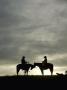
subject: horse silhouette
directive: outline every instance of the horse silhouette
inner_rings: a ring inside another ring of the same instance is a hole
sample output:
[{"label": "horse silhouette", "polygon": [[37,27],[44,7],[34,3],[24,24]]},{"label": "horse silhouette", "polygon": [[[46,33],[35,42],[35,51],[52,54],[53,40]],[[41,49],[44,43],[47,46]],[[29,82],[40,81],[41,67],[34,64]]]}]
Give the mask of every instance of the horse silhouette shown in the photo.
[{"label": "horse silhouette", "polygon": [[37,66],[40,68],[42,75],[44,75],[44,71],[43,70],[49,69],[51,73],[52,76],[53,74],[53,64],[49,63],[46,63],[43,67],[42,63],[34,63],[34,67]]},{"label": "horse silhouette", "polygon": [[21,64],[18,64],[16,67],[17,76],[20,70],[21,69],[25,71],[25,75],[27,72],[27,76],[28,74],[29,68],[31,68],[31,70],[35,67],[31,64],[23,64],[25,65]]}]

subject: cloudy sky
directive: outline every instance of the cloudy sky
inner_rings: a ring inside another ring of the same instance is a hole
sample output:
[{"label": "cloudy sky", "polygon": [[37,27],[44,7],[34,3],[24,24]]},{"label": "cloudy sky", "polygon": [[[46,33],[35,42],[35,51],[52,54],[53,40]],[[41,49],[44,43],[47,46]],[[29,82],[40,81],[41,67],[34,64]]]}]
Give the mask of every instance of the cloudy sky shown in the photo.
[{"label": "cloudy sky", "polygon": [[0,75],[10,74],[15,74],[15,66],[19,63],[22,56],[24,55],[26,56],[26,60],[30,63],[38,62],[42,62],[43,60],[44,55],[47,55],[48,61],[48,62],[53,63],[56,70],[54,71],[65,72],[63,71],[67,70],[67,0],[0,0],[0,69]]}]

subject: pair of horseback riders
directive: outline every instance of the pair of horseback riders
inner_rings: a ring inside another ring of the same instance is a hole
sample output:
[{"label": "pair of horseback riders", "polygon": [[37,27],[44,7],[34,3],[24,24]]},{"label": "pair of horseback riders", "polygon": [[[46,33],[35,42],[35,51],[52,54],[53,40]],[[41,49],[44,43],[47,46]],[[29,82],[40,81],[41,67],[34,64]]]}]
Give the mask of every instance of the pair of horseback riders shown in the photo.
[{"label": "pair of horseback riders", "polygon": [[[21,60],[21,64],[25,65],[29,63],[25,60],[25,56],[23,56]],[[44,61],[42,61],[42,66],[46,65],[47,63],[47,56],[44,56]]]}]

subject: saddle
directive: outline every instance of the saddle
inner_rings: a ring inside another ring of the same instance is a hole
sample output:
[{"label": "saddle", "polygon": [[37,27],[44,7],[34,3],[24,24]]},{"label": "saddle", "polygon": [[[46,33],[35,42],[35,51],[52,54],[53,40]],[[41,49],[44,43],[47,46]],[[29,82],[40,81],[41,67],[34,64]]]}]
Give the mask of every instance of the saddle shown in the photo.
[{"label": "saddle", "polygon": [[42,67],[46,67],[47,65],[47,63],[42,63]]}]

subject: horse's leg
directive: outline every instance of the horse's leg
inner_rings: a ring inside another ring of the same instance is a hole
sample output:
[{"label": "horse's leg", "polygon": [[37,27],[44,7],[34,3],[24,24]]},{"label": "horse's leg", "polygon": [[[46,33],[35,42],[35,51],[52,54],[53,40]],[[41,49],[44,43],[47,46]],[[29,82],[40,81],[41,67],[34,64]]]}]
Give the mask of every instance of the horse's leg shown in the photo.
[{"label": "horse's leg", "polygon": [[42,74],[44,75],[44,71],[42,71],[43,73]]},{"label": "horse's leg", "polygon": [[44,73],[42,69],[41,70],[42,75],[44,75]]},{"label": "horse's leg", "polygon": [[26,69],[24,72],[24,75],[26,75]]},{"label": "horse's leg", "polygon": [[20,69],[18,67],[16,68],[17,74],[18,75]]},{"label": "horse's leg", "polygon": [[26,74],[28,75],[28,70],[30,69],[26,70]]},{"label": "horse's leg", "polygon": [[50,68],[51,76],[53,75],[53,68],[54,67]]},{"label": "horse's leg", "polygon": [[51,75],[53,75],[53,68],[51,71]]},{"label": "horse's leg", "polygon": [[27,76],[28,74],[28,69],[27,71]]},{"label": "horse's leg", "polygon": [[28,75],[28,70],[25,70],[24,73],[24,75]]}]

